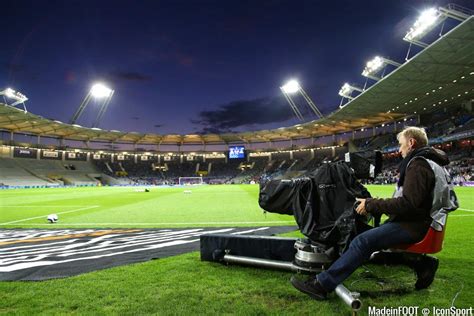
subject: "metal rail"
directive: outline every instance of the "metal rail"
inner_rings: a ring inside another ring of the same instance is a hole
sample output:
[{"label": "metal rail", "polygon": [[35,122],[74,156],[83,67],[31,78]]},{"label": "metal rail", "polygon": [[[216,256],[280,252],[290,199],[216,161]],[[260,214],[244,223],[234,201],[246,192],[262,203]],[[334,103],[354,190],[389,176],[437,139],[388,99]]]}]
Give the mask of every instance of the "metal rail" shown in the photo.
[{"label": "metal rail", "polygon": [[[291,262],[257,258],[231,255],[227,253],[223,256],[223,261],[227,263],[232,263],[264,268],[286,270],[294,272],[319,272],[321,271],[315,271],[315,269],[303,267],[298,266]],[[354,315],[361,309],[362,303],[359,298],[359,293],[352,292],[347,289],[342,283],[336,287],[335,292],[338,297],[347,305],[350,307]]]}]

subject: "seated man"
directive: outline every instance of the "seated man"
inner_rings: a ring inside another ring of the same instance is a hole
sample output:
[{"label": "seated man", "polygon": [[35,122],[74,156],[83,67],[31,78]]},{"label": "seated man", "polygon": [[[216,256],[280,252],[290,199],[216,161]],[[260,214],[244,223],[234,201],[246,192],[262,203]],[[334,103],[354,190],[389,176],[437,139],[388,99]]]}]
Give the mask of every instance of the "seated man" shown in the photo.
[{"label": "seated man", "polygon": [[[294,277],[291,280],[292,285],[299,290],[318,300],[323,300],[327,298],[327,294],[332,291],[347,278],[371,256],[374,252],[401,244],[410,244],[422,240],[428,230],[432,221],[430,214],[435,184],[435,174],[426,158],[441,166],[447,165],[449,161],[445,153],[427,146],[428,139],[424,129],[416,127],[408,127],[398,134],[399,150],[403,158],[399,168],[400,174],[397,189],[393,198],[385,199],[357,199],[360,203],[355,211],[362,215],[369,213],[375,215],[387,214],[389,218],[385,223],[360,234],[352,241],[347,251],[332,264],[329,269],[316,276],[304,281]],[[423,289],[428,287],[432,282],[438,266],[438,259],[422,256],[414,266],[417,276],[416,289]]]}]

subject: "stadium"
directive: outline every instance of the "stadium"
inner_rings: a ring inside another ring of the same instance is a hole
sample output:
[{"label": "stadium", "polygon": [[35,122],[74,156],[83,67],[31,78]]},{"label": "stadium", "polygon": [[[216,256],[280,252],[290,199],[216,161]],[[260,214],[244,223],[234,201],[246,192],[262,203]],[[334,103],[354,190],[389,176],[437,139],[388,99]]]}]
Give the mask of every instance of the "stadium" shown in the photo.
[{"label": "stadium", "polygon": [[[99,124],[115,92],[104,86],[94,86],[68,123],[40,116],[27,110],[28,98],[19,91],[5,87],[0,105],[0,313],[5,314],[287,314],[345,315],[351,313],[349,307],[336,297],[324,302],[312,301],[289,286],[290,272],[200,261],[199,239],[202,234],[221,234],[302,237],[293,216],[264,212],[258,203],[261,179],[291,179],[303,177],[323,165],[344,160],[347,152],[379,150],[383,155],[383,170],[376,178],[362,181],[373,196],[389,198],[399,177],[398,166],[402,158],[398,152],[397,134],[408,126],[426,127],[430,145],[446,152],[451,160],[447,170],[452,178],[460,207],[450,215],[442,251],[436,254],[441,263],[434,282],[427,290],[415,291],[413,287],[416,278],[408,268],[367,264],[357,270],[345,283],[348,288],[359,293],[363,306],[358,312],[363,315],[374,313],[374,309],[410,306],[429,309],[429,313],[440,315],[447,309],[472,310],[474,248],[470,232],[474,218],[474,119],[473,115],[474,73],[474,19],[471,10],[455,5],[435,9],[436,21],[426,26],[415,23],[404,39],[412,48],[403,64],[381,56],[368,63],[362,74],[366,85],[345,84],[339,92],[341,99],[338,109],[324,116],[300,85],[294,81],[280,87],[289,106],[301,123],[282,128],[232,133],[162,134],[100,129]],[[91,98],[101,98],[102,106],[93,127],[80,126],[77,122]],[[304,122],[295,94],[301,98],[318,119]],[[424,39],[446,21],[453,25],[425,43]]]}]

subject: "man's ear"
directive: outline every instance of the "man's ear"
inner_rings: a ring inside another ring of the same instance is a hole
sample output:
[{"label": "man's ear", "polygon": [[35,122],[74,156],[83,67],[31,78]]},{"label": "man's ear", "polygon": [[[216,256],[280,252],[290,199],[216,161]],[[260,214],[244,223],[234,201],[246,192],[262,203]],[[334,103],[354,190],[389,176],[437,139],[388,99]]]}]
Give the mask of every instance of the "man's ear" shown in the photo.
[{"label": "man's ear", "polygon": [[415,148],[416,142],[417,141],[413,138],[410,138],[408,141],[410,148]]}]

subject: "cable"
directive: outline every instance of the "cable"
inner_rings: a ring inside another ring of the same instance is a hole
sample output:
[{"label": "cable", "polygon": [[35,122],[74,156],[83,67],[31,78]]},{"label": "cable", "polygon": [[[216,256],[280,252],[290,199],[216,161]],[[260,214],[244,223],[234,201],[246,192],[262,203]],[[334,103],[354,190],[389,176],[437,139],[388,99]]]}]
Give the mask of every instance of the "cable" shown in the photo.
[{"label": "cable", "polygon": [[454,305],[454,303],[457,298],[457,297],[462,291],[464,287],[464,283],[462,281],[461,288],[458,292],[457,292],[453,298],[452,302],[451,303],[451,307],[455,306]]}]

